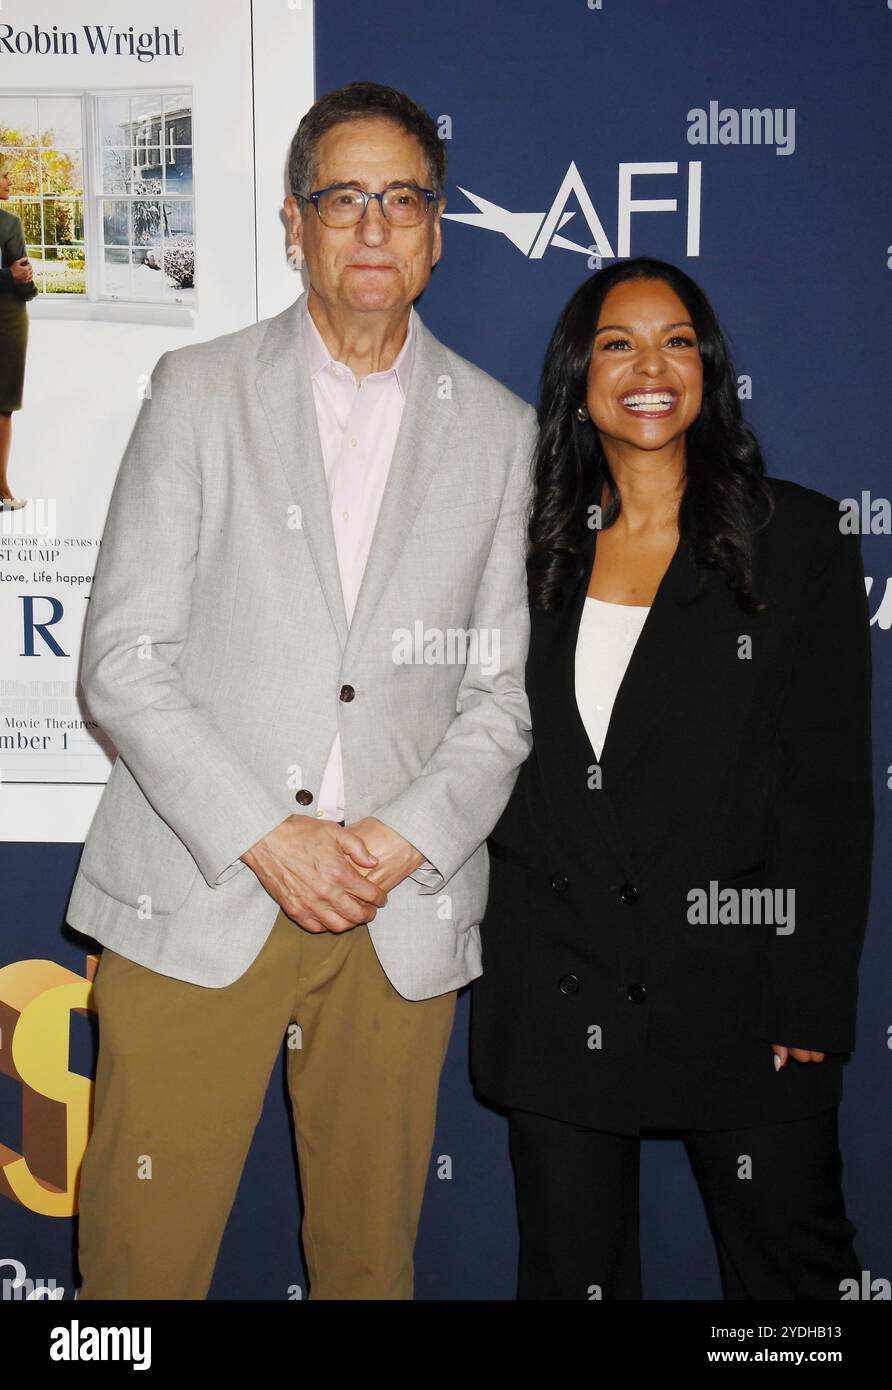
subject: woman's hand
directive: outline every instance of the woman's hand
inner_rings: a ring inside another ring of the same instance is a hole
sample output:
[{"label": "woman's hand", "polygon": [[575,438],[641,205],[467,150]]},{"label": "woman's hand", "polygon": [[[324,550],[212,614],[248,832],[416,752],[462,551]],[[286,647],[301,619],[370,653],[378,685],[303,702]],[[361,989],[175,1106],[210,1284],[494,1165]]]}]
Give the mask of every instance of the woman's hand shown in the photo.
[{"label": "woman's hand", "polygon": [[33,280],[33,268],[27,256],[13,262],[9,268],[11,271],[13,279],[16,283],[26,283]]},{"label": "woman's hand", "polygon": [[775,1056],[775,1067],[778,1071],[785,1065],[789,1056],[800,1062],[823,1062],[826,1053],[796,1048],[789,1048],[783,1045],[773,1044],[772,1049]]}]

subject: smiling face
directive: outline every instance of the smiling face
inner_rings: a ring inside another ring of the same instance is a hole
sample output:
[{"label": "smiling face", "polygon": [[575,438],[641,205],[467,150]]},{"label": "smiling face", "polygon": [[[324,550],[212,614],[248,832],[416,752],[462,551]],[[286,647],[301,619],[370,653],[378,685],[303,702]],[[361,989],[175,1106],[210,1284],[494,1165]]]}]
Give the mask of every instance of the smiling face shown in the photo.
[{"label": "smiling face", "polygon": [[[336,229],[323,224],[313,205],[290,196],[284,200],[292,238],[302,246],[312,291],[322,300],[329,314],[390,313],[407,309],[423,290],[441,253],[440,211],[446,202],[433,203],[422,222],[414,227],[395,227],[385,220],[378,200],[370,201],[362,220],[354,226]],[[428,188],[429,176],[421,146],[416,138],[388,119],[372,118],[340,123],[327,131],[317,142],[313,189],[321,189],[337,183],[350,184],[368,192],[381,192],[390,184],[411,183]]]},{"label": "smiling face", "polygon": [[586,406],[604,444],[649,451],[661,449],[682,438],[701,410],[703,370],[696,338],[688,310],[668,283],[658,279],[634,279],[617,284],[604,298],[597,324],[587,382]]}]

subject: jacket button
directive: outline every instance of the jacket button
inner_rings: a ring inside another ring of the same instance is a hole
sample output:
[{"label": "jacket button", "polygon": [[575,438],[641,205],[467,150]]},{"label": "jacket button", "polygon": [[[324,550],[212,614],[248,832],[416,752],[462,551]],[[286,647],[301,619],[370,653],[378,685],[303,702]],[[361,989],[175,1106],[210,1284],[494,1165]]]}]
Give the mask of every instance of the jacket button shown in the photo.
[{"label": "jacket button", "polygon": [[619,895],[622,902],[627,904],[631,904],[637,901],[639,894],[638,890],[633,884],[625,883],[620,889]]},{"label": "jacket button", "polygon": [[339,694],[340,701],[349,702],[353,700],[355,695],[355,690],[351,685],[346,684],[341,687]]},{"label": "jacket button", "polygon": [[312,804],[313,799],[313,793],[304,787],[296,792],[295,798],[299,804],[306,805]]},{"label": "jacket button", "polygon": [[575,994],[579,991],[580,985],[578,977],[573,974],[569,974],[562,977],[559,982],[560,991],[565,995],[571,995]]},{"label": "jacket button", "polygon": [[559,893],[565,892],[568,885],[568,879],[566,874],[559,872],[554,874],[551,881],[551,885],[554,890]]},{"label": "jacket button", "polygon": [[645,986],[639,983],[631,983],[627,989],[627,997],[631,1002],[640,1003],[644,1002],[647,997],[647,992]]}]

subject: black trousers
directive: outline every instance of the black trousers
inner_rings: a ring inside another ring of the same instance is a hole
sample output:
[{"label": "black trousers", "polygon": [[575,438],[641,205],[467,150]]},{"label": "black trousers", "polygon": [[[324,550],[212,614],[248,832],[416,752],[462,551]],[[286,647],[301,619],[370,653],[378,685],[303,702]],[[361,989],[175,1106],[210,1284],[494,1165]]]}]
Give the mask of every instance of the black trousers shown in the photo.
[{"label": "black trousers", "polygon": [[[842,1160],[838,1146],[837,1107],[803,1119],[741,1130],[677,1131],[684,1140],[716,1243],[724,1296],[728,1300],[840,1300],[840,1280],[861,1277],[861,1266],[853,1247],[855,1228],[846,1217],[842,1186]],[[642,1299],[639,1236],[639,1138],[591,1129],[513,1109],[509,1113],[510,1145],[516,1180],[521,1241],[518,1287],[519,1299]]]}]

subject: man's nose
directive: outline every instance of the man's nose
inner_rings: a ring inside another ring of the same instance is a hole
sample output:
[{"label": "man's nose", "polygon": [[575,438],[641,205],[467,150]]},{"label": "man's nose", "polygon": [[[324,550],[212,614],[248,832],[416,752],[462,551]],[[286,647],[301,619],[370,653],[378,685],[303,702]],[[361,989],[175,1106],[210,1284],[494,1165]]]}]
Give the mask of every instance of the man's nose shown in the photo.
[{"label": "man's nose", "polygon": [[369,201],[363,217],[358,225],[358,232],[362,241],[367,244],[380,244],[386,237],[388,233],[388,226],[379,200],[372,197]]}]

